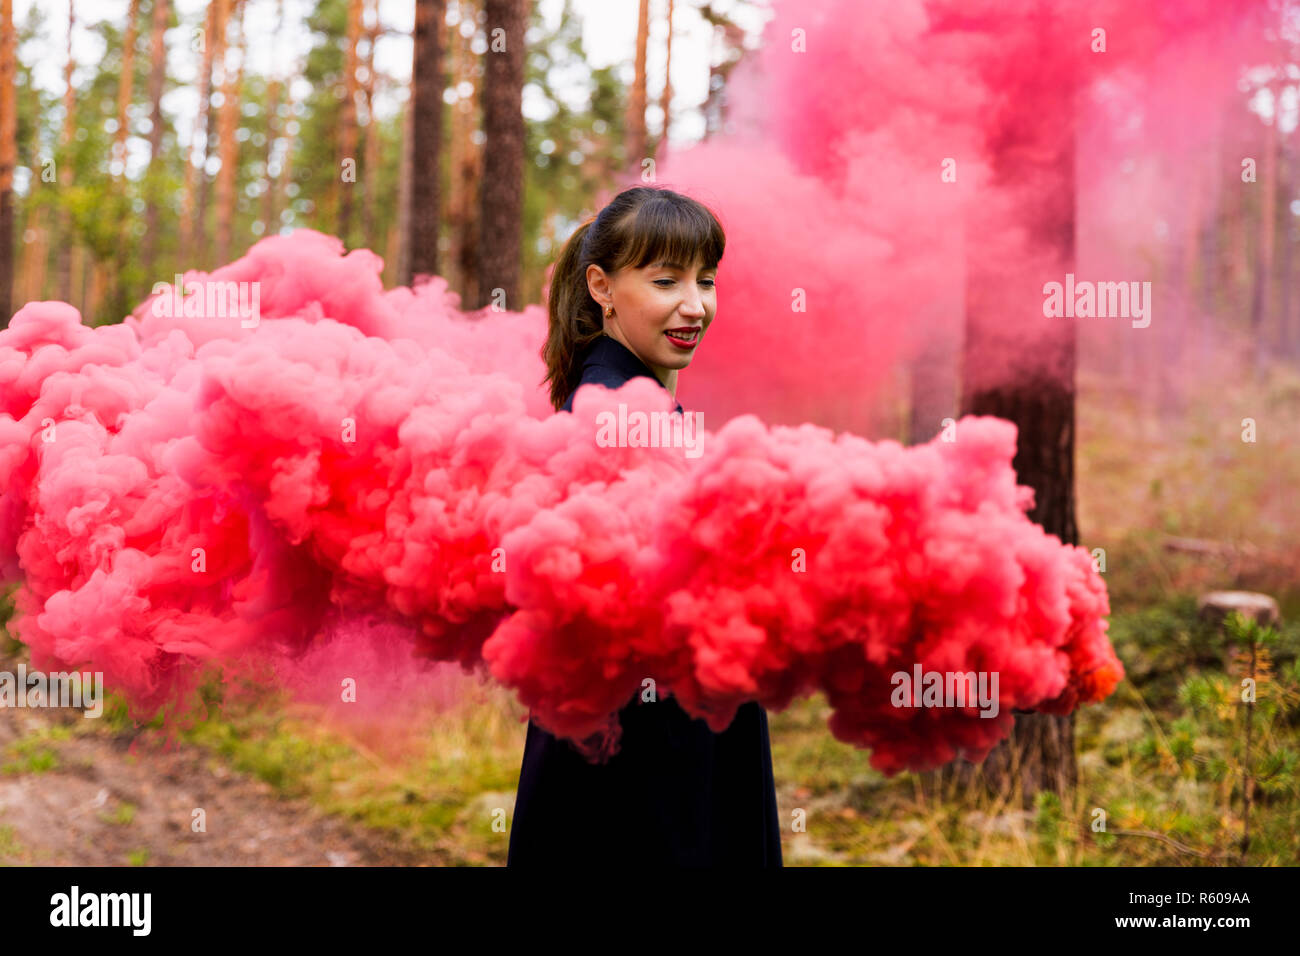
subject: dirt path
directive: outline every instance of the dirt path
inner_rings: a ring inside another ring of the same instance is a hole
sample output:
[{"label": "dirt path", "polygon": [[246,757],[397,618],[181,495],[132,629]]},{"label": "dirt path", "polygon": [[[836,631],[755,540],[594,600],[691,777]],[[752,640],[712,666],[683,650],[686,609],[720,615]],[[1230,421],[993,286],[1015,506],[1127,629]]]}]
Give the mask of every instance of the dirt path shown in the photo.
[{"label": "dirt path", "polygon": [[[236,773],[194,745],[174,744],[168,751],[130,733],[111,736],[101,733],[57,739],[32,738],[43,729],[84,719],[80,715],[56,711],[0,708],[0,864],[121,866],[128,865],[435,865],[445,862],[428,853],[405,848],[375,832],[326,815],[304,801],[280,798],[265,782]],[[207,832],[192,832],[195,809],[203,809]]]}]

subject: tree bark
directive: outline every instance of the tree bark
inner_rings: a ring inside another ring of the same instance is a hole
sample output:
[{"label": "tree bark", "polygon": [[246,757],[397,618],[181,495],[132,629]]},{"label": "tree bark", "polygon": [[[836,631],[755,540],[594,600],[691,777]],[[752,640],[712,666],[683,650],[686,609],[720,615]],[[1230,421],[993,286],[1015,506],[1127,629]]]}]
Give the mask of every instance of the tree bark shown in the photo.
[{"label": "tree bark", "polygon": [[[218,135],[220,164],[216,184],[216,218],[215,247],[217,264],[224,265],[230,260],[232,243],[238,156],[237,129],[239,109],[238,105],[244,62],[243,54],[237,71],[230,71],[223,45],[222,102],[218,125]],[[242,0],[236,0],[231,16],[239,22],[236,44],[244,44],[242,21],[244,6]]]},{"label": "tree bark", "polygon": [[[340,110],[339,155],[333,183],[334,190],[338,197],[338,216],[337,225],[338,235],[347,246],[350,232],[356,176],[358,135],[356,101],[357,91],[357,49],[361,34],[362,0],[348,0],[344,60],[344,100]],[[344,179],[345,165],[350,162],[351,179]]]},{"label": "tree bark", "polygon": [[[448,156],[452,184],[446,210],[450,247],[449,263],[444,271],[450,285],[459,292],[465,305],[473,308],[479,301],[479,253],[480,185],[482,177],[483,147],[474,142],[474,133],[479,129],[481,95],[484,71],[479,58],[469,49],[474,37],[466,38],[457,30],[448,37],[447,54],[450,60],[450,75],[452,84],[467,82],[472,85],[469,97],[458,97],[453,109]],[[460,5],[462,20],[477,23],[477,14],[481,6],[480,0],[467,0]]]},{"label": "tree bark", "polygon": [[649,0],[640,0],[639,6],[634,79],[629,95],[625,125],[625,132],[627,148],[627,166],[630,172],[640,174],[641,164],[646,155],[647,142],[645,120],[647,101],[646,68],[649,25]]},{"label": "tree bark", "polygon": [[442,29],[445,18],[445,0],[416,0],[413,53],[412,138],[412,160],[408,242],[409,254],[408,271],[403,284],[412,284],[417,276],[432,276],[438,273],[438,242],[441,213],[440,164],[443,92],[442,51]]},{"label": "tree bark", "polygon": [[[294,144],[294,138],[284,129],[284,147],[283,158],[271,191],[274,196],[272,209],[277,230],[279,222],[277,210],[288,207],[287,188],[291,180],[293,166]],[[286,83],[284,88],[288,96],[286,103],[287,116],[292,117],[295,104],[292,95],[292,88]]]},{"label": "tree bark", "polygon": [[375,232],[376,214],[379,203],[378,186],[380,155],[380,131],[375,117],[374,102],[376,83],[375,47],[380,33],[380,25],[378,3],[373,1],[368,4],[372,9],[371,22],[367,30],[366,80],[363,89],[363,95],[366,107],[366,123],[363,168],[362,234],[365,248],[376,251],[377,237]]},{"label": "tree bark", "polygon": [[[266,118],[266,144],[263,162],[263,187],[259,217],[263,225],[263,236],[272,235],[278,231],[277,183],[271,172],[271,165],[277,140],[282,126],[278,115],[282,85],[279,72],[273,66],[268,84],[268,100]],[[277,23],[274,42],[277,48],[283,31],[284,9],[284,0],[277,0]]]},{"label": "tree bark", "polygon": [[413,124],[414,114],[413,105],[409,98],[404,106],[402,115],[401,161],[398,188],[398,208],[395,229],[390,232],[388,254],[394,264],[394,283],[410,285],[411,281],[410,249],[411,227],[412,178],[414,166],[413,153]]},{"label": "tree bark", "polygon": [[16,39],[12,0],[0,0],[0,328],[7,328],[11,315],[14,268],[14,220],[13,185],[16,157],[17,122],[16,115]]},{"label": "tree bark", "polygon": [[523,162],[525,127],[521,106],[524,75],[524,35],[527,24],[527,0],[487,0],[486,6],[489,41],[483,99],[483,122],[485,134],[478,261],[478,307],[497,304],[506,309],[522,308],[519,296],[523,198]]},{"label": "tree bark", "polygon": [[128,129],[128,110],[133,94],[135,44],[137,36],[137,27],[139,0],[130,0],[123,43],[122,68],[118,86],[117,121],[118,125],[114,135],[112,158],[116,170],[113,176],[125,178],[125,147]]},{"label": "tree bark", "polygon": [[661,161],[663,158],[668,139],[671,117],[671,100],[672,96],[671,75],[671,59],[673,31],[674,0],[668,0],[666,19],[667,36],[666,41],[665,68],[665,79],[660,100],[660,106],[663,118],[659,147],[656,150],[656,154]]},{"label": "tree bark", "polygon": [[[167,0],[153,0],[150,49],[151,63],[148,94],[151,106],[151,127],[149,137],[151,170],[156,170],[160,162],[163,121],[160,104],[165,80],[166,59],[164,39],[168,15]],[[153,277],[160,216],[158,188],[147,180],[147,193],[146,226],[141,255],[146,277]]]},{"label": "tree bark", "polygon": [[[72,81],[75,64],[72,53],[72,36],[75,25],[75,0],[69,0],[67,56],[65,66],[64,118],[60,141],[60,153],[57,175],[60,186],[67,187],[71,181],[71,147],[75,126],[75,92]],[[59,299],[69,303],[73,301],[73,273],[72,254],[74,243],[72,218],[66,207],[62,207],[59,216],[60,248],[56,267]]]},{"label": "tree bark", "polygon": [[[218,37],[225,27],[221,14],[226,0],[215,0],[207,6],[202,42],[201,61],[198,80],[198,106],[193,133],[187,152],[183,186],[180,258],[183,268],[203,264],[193,260],[205,238],[203,234],[206,202],[206,161],[208,153],[211,81],[215,56],[222,45]],[[201,190],[204,195],[196,200],[196,178],[203,184]],[[193,154],[196,145],[199,149],[199,164],[195,167]]]}]

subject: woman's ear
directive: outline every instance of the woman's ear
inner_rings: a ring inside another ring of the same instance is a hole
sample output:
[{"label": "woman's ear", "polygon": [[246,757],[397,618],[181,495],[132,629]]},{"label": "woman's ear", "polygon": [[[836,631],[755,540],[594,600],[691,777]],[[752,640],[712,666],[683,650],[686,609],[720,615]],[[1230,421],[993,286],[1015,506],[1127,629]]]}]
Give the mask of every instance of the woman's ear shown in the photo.
[{"label": "woman's ear", "polygon": [[593,263],[588,266],[586,277],[589,291],[593,298],[603,309],[612,300],[612,293],[608,276],[600,266]]}]

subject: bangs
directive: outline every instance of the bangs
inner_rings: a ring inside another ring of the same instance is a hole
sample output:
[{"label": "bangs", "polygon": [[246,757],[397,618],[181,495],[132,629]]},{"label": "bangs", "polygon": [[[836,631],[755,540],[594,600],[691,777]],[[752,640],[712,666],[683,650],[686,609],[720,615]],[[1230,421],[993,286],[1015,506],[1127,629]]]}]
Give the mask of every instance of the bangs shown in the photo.
[{"label": "bangs", "polygon": [[725,248],[725,235],[716,217],[703,205],[684,197],[685,201],[676,201],[669,196],[651,198],[643,203],[620,224],[626,240],[622,243],[623,254],[615,269],[629,265],[639,269],[660,261],[688,267],[699,259],[702,269],[717,268]]}]

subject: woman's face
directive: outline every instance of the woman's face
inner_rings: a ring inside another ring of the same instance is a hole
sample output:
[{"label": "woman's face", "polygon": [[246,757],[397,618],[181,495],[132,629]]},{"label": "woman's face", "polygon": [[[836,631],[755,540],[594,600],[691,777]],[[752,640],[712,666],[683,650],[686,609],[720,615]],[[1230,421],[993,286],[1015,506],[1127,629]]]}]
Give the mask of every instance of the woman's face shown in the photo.
[{"label": "woman's face", "polygon": [[656,262],[642,268],[625,267],[609,277],[598,265],[589,265],[587,275],[589,290],[603,311],[612,304],[614,315],[604,318],[605,332],[627,347],[643,361],[669,389],[675,391],[675,372],[689,365],[716,313],[716,269],[702,269],[697,261],[688,265]]}]

